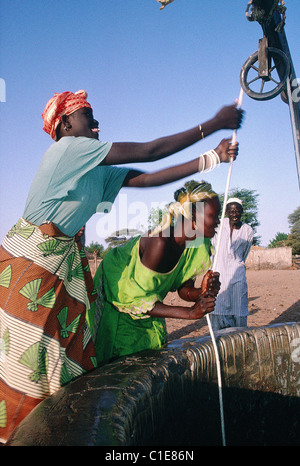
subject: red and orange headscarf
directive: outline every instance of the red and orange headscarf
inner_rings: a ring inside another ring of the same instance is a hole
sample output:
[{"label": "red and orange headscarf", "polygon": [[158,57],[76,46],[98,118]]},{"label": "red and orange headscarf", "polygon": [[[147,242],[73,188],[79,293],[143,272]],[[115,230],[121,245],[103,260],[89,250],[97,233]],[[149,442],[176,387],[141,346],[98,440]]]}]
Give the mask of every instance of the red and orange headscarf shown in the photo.
[{"label": "red and orange headscarf", "polygon": [[86,100],[87,96],[88,96],[87,92],[83,90],[80,90],[74,93],[68,91],[61,93],[55,93],[53,97],[49,100],[42,114],[44,125],[43,129],[50,135],[52,139],[56,140],[56,130],[58,125],[61,121],[61,115],[69,115],[81,108],[86,107],[92,108],[91,106]]}]

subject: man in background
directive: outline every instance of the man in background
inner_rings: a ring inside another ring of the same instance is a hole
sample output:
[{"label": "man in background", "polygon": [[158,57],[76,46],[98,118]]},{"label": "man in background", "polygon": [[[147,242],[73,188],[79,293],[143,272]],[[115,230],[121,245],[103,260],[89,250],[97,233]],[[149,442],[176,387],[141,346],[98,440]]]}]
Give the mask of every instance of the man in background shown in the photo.
[{"label": "man in background", "polygon": [[[231,198],[227,201],[226,208],[226,212],[227,216],[224,220],[219,247],[217,271],[220,275],[221,288],[217,297],[214,311],[210,313],[210,319],[213,330],[218,330],[230,327],[243,327],[247,326],[248,306],[248,291],[245,262],[249,253],[253,240],[254,233],[251,226],[241,221],[241,217],[243,212],[242,201],[237,198]],[[216,247],[219,227],[216,234],[212,239],[212,246]]]}]

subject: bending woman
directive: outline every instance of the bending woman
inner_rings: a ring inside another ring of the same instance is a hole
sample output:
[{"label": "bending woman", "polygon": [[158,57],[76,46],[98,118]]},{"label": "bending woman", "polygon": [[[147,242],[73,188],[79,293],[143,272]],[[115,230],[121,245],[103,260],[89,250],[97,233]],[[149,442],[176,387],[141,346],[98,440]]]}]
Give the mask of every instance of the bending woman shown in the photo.
[{"label": "bending woman", "polygon": [[235,129],[241,126],[242,113],[233,105],[222,108],[215,117],[198,127],[147,143],[111,143],[98,141],[99,125],[95,119],[85,91],[58,93],[48,102],[42,115],[45,130],[55,141],[46,152],[31,186],[23,215],[6,235],[0,248],[0,389],[0,440],[5,441],[16,426],[40,401],[74,378],[94,368],[96,364],[95,348],[86,321],[86,311],[96,297],[86,257],[75,235],[95,212],[103,211],[114,200],[122,186],[137,187],[156,186],[171,182],[198,171],[199,159],[201,170],[205,166],[213,166],[219,157],[221,162],[226,162],[230,153],[230,142],[224,139],[216,149],[215,157],[207,155],[171,168],[148,174],[125,168],[111,166],[133,162],[145,162],[159,160],[187,147],[221,128]]},{"label": "bending woman", "polygon": [[[98,296],[88,312],[88,320],[94,338],[98,363],[103,363],[115,358],[147,349],[160,349],[167,341],[165,318],[199,319],[214,309],[215,299],[220,287],[219,274],[208,270],[210,266],[211,246],[210,239],[215,235],[215,229],[219,223],[220,203],[217,195],[208,183],[197,183],[193,181],[185,184],[185,187],[175,193],[175,202],[169,205],[169,213],[161,225],[149,235],[133,238],[126,245],[114,248],[106,255],[96,272],[94,281]],[[189,302],[193,302],[193,306],[172,306],[162,303],[168,292],[177,290],[181,298]],[[194,279],[205,272],[200,289],[194,286]],[[175,225],[171,225],[172,218],[175,218]]]}]

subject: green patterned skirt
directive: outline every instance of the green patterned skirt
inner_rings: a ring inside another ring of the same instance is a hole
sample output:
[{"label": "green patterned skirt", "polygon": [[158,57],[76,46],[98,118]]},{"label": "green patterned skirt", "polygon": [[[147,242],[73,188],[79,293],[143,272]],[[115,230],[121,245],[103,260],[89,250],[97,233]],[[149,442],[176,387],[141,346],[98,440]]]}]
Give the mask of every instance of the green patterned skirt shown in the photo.
[{"label": "green patterned skirt", "polygon": [[9,231],[0,247],[0,439],[5,442],[13,430],[26,415],[41,401],[65,384],[96,366],[95,350],[89,327],[86,322],[86,311],[96,296],[86,257],[80,243],[73,237],[64,236],[51,222],[38,227],[21,218],[13,228]]}]

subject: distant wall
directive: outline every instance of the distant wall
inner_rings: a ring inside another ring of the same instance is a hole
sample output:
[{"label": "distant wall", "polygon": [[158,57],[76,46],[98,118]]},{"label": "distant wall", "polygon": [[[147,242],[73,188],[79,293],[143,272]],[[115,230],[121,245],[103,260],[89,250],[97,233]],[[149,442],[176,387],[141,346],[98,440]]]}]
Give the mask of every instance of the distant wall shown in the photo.
[{"label": "distant wall", "polygon": [[94,276],[96,271],[100,264],[102,259],[98,258],[95,261],[94,257],[93,259],[88,259],[88,261],[90,269],[92,276],[93,278]]},{"label": "distant wall", "polygon": [[[250,252],[246,261],[246,265],[247,269],[253,269],[257,270],[264,269],[287,269],[292,267],[292,247],[268,248],[252,247]],[[97,258],[97,260],[89,258],[88,260],[92,276],[94,275],[102,259]]]},{"label": "distant wall", "polygon": [[250,252],[246,261],[246,267],[250,269],[254,269],[258,270],[263,269],[286,269],[292,267],[292,248],[288,247],[274,248],[260,248],[252,247]]}]

